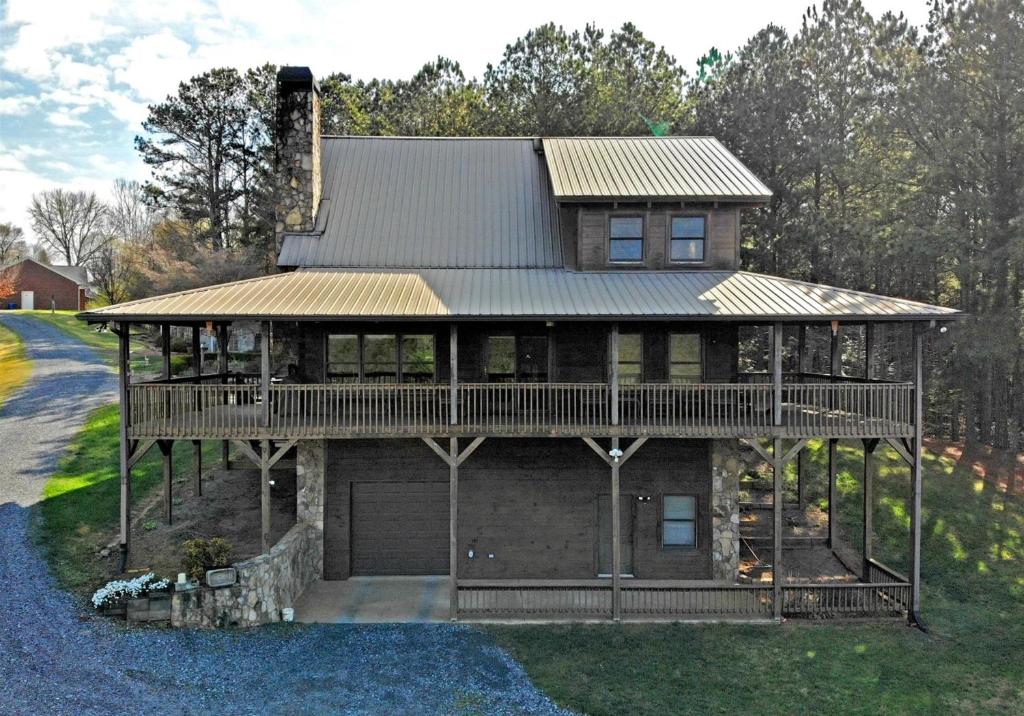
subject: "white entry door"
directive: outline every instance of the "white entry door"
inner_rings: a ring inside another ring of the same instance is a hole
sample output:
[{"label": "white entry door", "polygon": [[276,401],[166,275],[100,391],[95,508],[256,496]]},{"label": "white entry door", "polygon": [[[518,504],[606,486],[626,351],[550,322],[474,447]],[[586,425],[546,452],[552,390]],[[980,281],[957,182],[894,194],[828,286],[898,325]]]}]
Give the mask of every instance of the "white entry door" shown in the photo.
[{"label": "white entry door", "polygon": [[34,310],[34,291],[21,291],[21,308],[24,310]]}]

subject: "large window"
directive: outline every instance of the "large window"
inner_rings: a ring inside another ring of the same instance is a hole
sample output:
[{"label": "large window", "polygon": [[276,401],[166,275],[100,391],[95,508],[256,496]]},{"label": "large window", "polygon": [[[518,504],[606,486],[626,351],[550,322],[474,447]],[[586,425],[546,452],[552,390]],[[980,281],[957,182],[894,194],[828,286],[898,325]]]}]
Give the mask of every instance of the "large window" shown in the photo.
[{"label": "large window", "polygon": [[487,344],[487,378],[489,382],[515,382],[516,344],[515,337],[510,335],[500,335],[498,336],[489,336]]},{"label": "large window", "polygon": [[643,365],[642,334],[636,333],[634,334],[620,334],[618,340],[618,378],[620,384],[637,384],[643,381]]},{"label": "large window", "polygon": [[697,542],[696,525],[696,497],[687,495],[663,495],[662,533],[662,547],[696,547]]},{"label": "large window", "polygon": [[486,348],[486,361],[487,381],[492,382],[546,382],[548,378],[548,336],[538,335],[493,335],[488,337]]},{"label": "large window", "polygon": [[609,259],[613,262],[643,262],[643,217],[611,217],[609,228]]},{"label": "large window", "polygon": [[381,383],[408,382],[433,382],[435,378],[435,360],[434,337],[429,334],[390,335],[386,334],[337,334],[328,336],[327,349],[327,375],[329,381],[351,383],[358,382]]},{"label": "large window", "polygon": [[676,262],[703,262],[705,253],[706,221],[704,216],[677,216],[672,218],[671,225],[671,261]]},{"label": "large window", "polygon": [[702,376],[701,343],[699,334],[687,333],[672,333],[669,339],[669,377],[671,383],[700,383]]}]

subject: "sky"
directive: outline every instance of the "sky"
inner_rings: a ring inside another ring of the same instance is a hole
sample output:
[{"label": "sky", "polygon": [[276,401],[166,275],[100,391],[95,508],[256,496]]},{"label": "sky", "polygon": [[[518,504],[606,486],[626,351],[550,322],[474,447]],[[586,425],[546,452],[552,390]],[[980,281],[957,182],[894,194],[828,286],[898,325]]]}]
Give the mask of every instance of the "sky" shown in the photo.
[{"label": "sky", "polygon": [[[33,239],[27,207],[33,193],[56,187],[94,191],[106,198],[115,178],[146,180],[149,172],[132,145],[150,104],[163,100],[183,80],[217,66],[243,69],[266,62],[310,66],[318,77],[341,70],[358,79],[409,77],[426,62],[442,54],[460,63],[467,76],[481,77],[488,63],[498,63],[505,46],[538,25],[551,21],[570,29],[581,29],[589,22],[610,31],[630,20],[652,41],[664,46],[691,74],[697,59],[711,47],[733,50],[770,22],[796,32],[809,0],[728,0],[631,3],[596,0],[485,2],[336,2],[241,0],[0,0],[0,221],[17,223]],[[901,12],[914,24],[922,24],[927,16],[926,0],[861,0],[870,13]]]}]

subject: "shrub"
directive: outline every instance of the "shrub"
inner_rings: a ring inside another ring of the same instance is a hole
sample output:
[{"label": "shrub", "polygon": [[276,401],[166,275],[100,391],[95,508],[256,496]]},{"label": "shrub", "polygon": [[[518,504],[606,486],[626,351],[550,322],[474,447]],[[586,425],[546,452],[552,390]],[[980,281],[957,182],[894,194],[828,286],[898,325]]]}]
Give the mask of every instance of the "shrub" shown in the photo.
[{"label": "shrub", "polygon": [[190,579],[201,580],[207,570],[228,566],[232,547],[227,541],[221,538],[213,538],[209,540],[199,538],[188,540],[184,543],[185,555],[182,563],[185,570]]}]

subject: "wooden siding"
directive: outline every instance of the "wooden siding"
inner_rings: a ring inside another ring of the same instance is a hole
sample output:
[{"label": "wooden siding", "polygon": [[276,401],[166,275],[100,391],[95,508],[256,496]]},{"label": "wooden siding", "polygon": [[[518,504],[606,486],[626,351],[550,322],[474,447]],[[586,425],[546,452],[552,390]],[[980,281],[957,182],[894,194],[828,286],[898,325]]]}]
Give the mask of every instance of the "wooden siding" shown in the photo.
[{"label": "wooden siding", "polygon": [[[573,439],[487,439],[460,468],[458,565],[460,577],[468,579],[589,579],[597,576],[597,499],[610,490],[609,468],[581,441]],[[710,470],[708,442],[692,440],[651,440],[622,468],[622,494],[630,497],[634,516],[633,571],[639,579],[705,579],[710,577]],[[352,542],[358,523],[350,505],[357,503],[352,485],[409,483],[428,484],[447,476],[447,466],[421,442],[412,440],[374,441],[329,441],[325,487],[325,579],[343,579],[359,566]],[[690,493],[698,498],[698,547],[694,549],[663,549],[660,545],[661,495]]]},{"label": "wooden siding", "polygon": [[[447,482],[435,481],[404,480],[395,482],[375,481],[351,482],[351,551],[352,573],[356,575],[443,575],[449,573],[449,486]],[[410,477],[417,473],[411,469]]]},{"label": "wooden siding", "polygon": [[[653,208],[579,208],[578,234],[572,237],[576,250],[576,269],[583,271],[601,270],[664,269],[692,270],[697,269],[735,269],[739,267],[739,208],[715,208],[687,207],[683,209],[676,205]],[[642,216],[644,220],[644,259],[642,264],[610,263],[608,256],[608,218],[616,215]],[[705,262],[690,264],[673,263],[670,259],[670,218],[679,215],[706,215]]]}]

